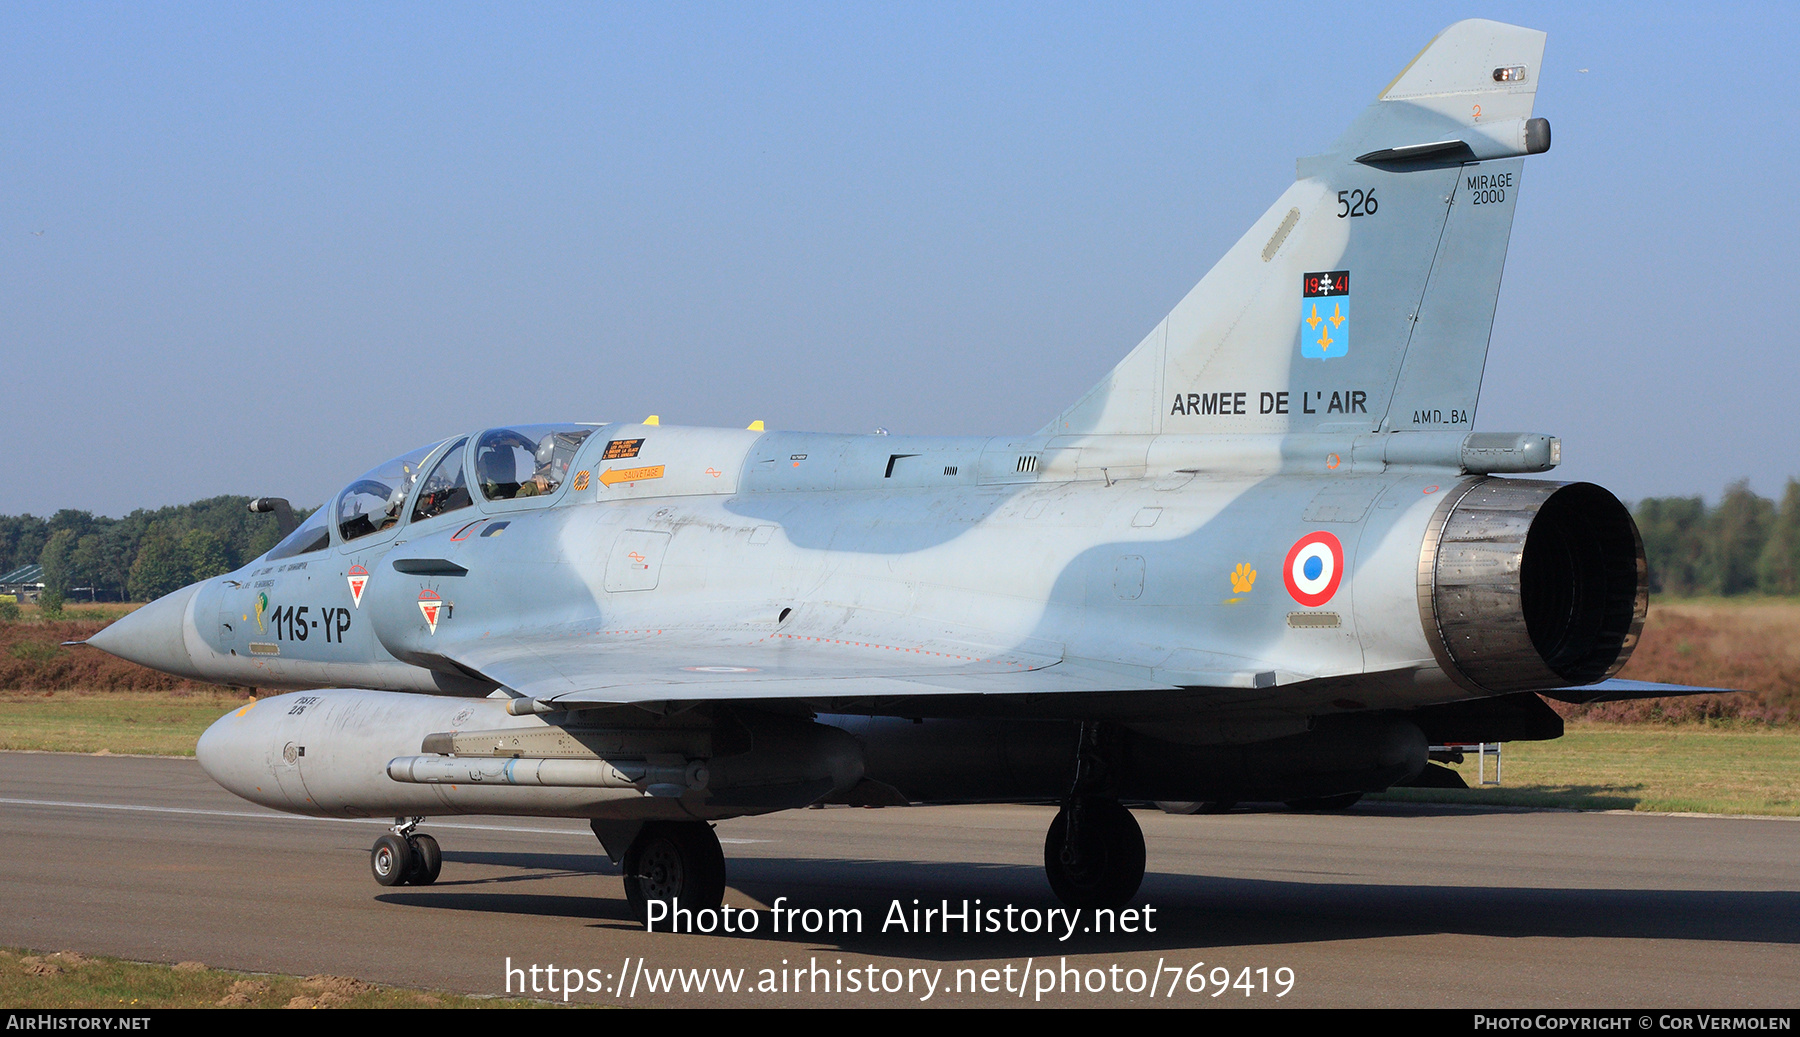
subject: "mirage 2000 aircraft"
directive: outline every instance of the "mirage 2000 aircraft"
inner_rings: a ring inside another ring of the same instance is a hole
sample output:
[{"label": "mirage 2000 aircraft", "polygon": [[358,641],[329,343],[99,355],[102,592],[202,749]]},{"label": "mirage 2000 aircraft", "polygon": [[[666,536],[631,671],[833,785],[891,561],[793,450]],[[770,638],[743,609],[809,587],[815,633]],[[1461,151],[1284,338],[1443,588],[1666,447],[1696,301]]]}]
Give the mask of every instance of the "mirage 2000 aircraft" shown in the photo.
[{"label": "mirage 2000 aircraft", "polygon": [[1539,691],[1576,701],[1680,690],[1609,680],[1629,657],[1647,610],[1645,554],[1628,510],[1599,486],[1504,477],[1556,467],[1561,445],[1553,436],[1471,431],[1525,156],[1549,149],[1549,124],[1532,116],[1545,34],[1492,22],[1461,21],[1435,38],[1324,153],[1298,160],[1296,180],[1184,299],[1099,383],[1035,434],[975,439],[680,428],[657,423],[534,424],[460,434],[373,468],[249,566],[169,594],[98,633],[89,644],[173,674],[258,689],[290,689],[227,714],[199,739],[198,761],[226,789],[278,810],[341,817],[395,816],[370,858],[381,884],[433,882],[442,856],[420,820],[455,813],[587,817],[640,915],[651,898],[701,908],[721,903],[726,867],[710,821],[822,804],[1061,803],[1044,845],[1050,887],[1071,906],[1121,906],[1137,892],[1147,861],[1140,828],[1121,801],[1284,800],[1328,808],[1418,778],[1434,743],[1556,738],[1563,728]]}]

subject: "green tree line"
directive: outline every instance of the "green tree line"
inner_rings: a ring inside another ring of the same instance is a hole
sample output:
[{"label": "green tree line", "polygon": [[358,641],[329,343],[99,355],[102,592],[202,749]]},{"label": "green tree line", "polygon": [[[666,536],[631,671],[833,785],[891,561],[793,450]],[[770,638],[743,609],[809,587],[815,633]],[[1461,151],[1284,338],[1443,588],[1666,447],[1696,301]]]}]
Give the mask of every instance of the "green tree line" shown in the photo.
[{"label": "green tree line", "polygon": [[1744,481],[1729,486],[1717,506],[1708,507],[1700,497],[1648,498],[1639,502],[1634,513],[1645,547],[1652,591],[1676,596],[1764,594],[1789,596],[1800,595],[1800,480],[1790,479],[1779,503],[1753,493]]},{"label": "green tree line", "polygon": [[35,563],[44,565],[45,595],[59,602],[78,587],[91,588],[99,599],[147,601],[196,581],[228,572],[269,550],[279,539],[274,515],[249,513],[247,496],[221,496],[184,505],[137,511],[119,519],[67,508],[46,519],[30,515],[0,516],[0,573]]}]

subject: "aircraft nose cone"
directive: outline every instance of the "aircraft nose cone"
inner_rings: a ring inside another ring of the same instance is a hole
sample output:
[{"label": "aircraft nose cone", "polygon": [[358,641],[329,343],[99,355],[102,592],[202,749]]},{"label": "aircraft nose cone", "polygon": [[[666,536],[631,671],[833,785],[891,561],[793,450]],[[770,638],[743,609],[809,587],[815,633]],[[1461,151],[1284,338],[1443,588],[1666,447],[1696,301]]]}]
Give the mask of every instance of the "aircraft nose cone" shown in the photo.
[{"label": "aircraft nose cone", "polygon": [[189,677],[199,677],[186,644],[187,612],[191,601],[202,585],[193,584],[164,596],[121,618],[87,639],[87,644],[114,655],[150,668]]}]

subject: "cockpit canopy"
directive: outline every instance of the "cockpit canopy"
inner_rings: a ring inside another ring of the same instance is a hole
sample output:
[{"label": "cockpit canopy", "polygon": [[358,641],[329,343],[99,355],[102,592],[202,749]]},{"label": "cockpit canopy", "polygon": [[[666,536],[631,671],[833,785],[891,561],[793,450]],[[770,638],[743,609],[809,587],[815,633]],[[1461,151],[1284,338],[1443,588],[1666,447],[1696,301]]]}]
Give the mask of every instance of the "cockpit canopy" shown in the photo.
[{"label": "cockpit canopy", "polygon": [[424,461],[441,444],[441,440],[378,466],[351,483],[339,496],[336,505],[337,524],[341,540],[348,542],[397,525],[403,516],[402,509],[418,477]]},{"label": "cockpit canopy", "polygon": [[[346,486],[328,506],[320,508],[265,556],[272,560],[323,550],[330,545],[333,526],[341,543],[350,543],[394,528],[405,521],[418,522],[474,505],[478,501],[498,502],[553,495],[562,485],[579,449],[596,426],[547,424],[491,429],[474,438],[473,458],[467,458],[470,436],[432,443],[377,466]],[[467,469],[471,463],[479,498],[473,495]],[[427,475],[424,467],[435,458]]]},{"label": "cockpit canopy", "polygon": [[482,434],[476,445],[474,463],[483,497],[490,501],[547,495],[559,488],[579,447],[592,432],[592,428],[538,425],[492,430]]},{"label": "cockpit canopy", "polygon": [[413,508],[411,521],[419,521],[466,507],[472,504],[464,472],[463,449],[467,442],[467,436],[457,440],[438,461],[425,480]]}]

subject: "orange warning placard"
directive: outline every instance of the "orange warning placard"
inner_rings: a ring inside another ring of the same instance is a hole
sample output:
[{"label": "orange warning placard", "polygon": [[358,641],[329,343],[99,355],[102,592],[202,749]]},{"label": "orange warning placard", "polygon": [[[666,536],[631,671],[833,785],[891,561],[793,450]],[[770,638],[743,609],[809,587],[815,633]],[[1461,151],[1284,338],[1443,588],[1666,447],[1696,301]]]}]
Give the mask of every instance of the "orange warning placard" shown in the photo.
[{"label": "orange warning placard", "polygon": [[621,482],[632,482],[662,478],[665,471],[664,465],[628,469],[609,469],[599,475],[599,481],[608,487]]}]

